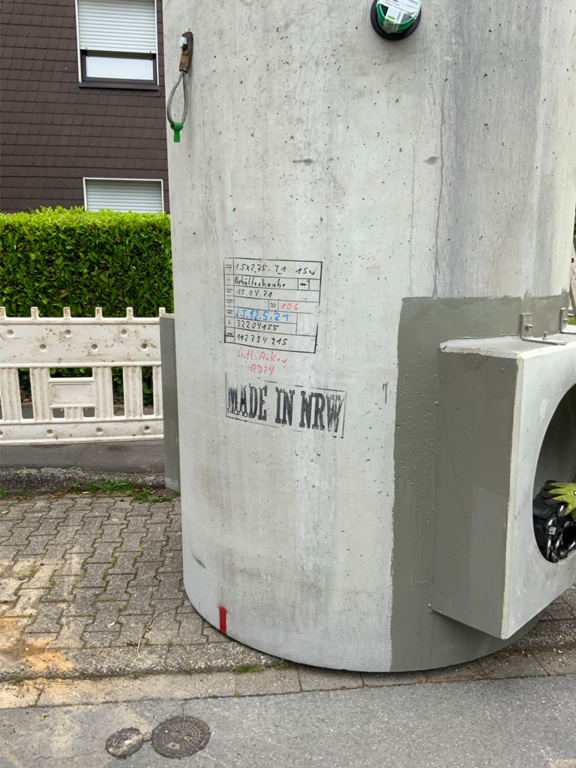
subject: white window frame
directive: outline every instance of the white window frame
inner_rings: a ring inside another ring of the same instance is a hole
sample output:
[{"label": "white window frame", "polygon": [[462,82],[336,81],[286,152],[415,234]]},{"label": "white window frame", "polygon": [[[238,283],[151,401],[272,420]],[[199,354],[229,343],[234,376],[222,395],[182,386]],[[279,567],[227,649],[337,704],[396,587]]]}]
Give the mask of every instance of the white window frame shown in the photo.
[{"label": "white window frame", "polygon": [[87,204],[87,188],[86,181],[119,181],[142,182],[153,182],[157,183],[160,182],[161,188],[161,195],[162,207],[161,212],[165,212],[164,184],[163,179],[153,178],[129,178],[107,177],[83,177],[84,210],[88,211]]},{"label": "white window frame", "polygon": [[82,75],[83,70],[82,61],[82,52],[80,46],[79,11],[78,4],[78,0],[74,0],[75,2],[77,43],[78,65],[78,76],[80,85],[105,88],[150,88],[157,89],[159,86],[159,48],[158,25],[158,0],[153,0],[154,4],[156,50],[154,64],[155,82],[141,81],[128,81],[120,79],[84,82]]}]

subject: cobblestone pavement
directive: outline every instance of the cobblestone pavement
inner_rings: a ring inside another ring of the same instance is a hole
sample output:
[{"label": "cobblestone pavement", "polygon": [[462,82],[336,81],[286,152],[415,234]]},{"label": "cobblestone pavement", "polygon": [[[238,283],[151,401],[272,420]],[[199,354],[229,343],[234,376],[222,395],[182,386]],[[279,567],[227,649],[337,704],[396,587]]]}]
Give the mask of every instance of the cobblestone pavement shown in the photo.
[{"label": "cobblestone pavement", "polygon": [[0,501],[0,679],[97,675],[213,669],[226,670],[242,664],[272,666],[277,660],[228,639],[199,616],[184,593],[182,578],[180,504],[178,499],[155,503],[138,503],[131,497],[118,497],[69,494],[59,497],[43,496]]},{"label": "cobblestone pavement", "polygon": [[[240,665],[276,666],[279,660],[230,640],[202,619],[187,600],[182,583],[180,504],[178,499],[155,503],[138,503],[131,497],[118,497],[70,494],[0,501],[0,680],[123,675],[135,673],[226,671]],[[511,676],[521,667],[519,674],[549,674],[550,654],[576,650],[576,588],[563,593],[549,608],[533,631],[506,651],[459,668],[459,672],[432,671],[431,679]],[[576,672],[576,657],[564,656],[567,671]]]}]

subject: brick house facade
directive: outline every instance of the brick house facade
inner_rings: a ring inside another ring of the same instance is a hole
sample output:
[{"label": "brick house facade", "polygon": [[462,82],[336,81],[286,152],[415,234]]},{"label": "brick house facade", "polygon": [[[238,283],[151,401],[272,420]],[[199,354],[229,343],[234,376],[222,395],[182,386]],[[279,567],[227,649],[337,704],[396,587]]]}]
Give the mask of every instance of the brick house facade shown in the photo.
[{"label": "brick house facade", "polygon": [[0,19],[2,48],[0,140],[1,162],[0,210],[4,212],[24,211],[42,206],[84,206],[84,178],[154,179],[163,181],[164,210],[168,211],[168,189],[161,0],[157,2],[158,45],[157,56],[158,85],[145,87],[117,85],[101,87],[79,82],[79,59],[75,0],[3,0]]}]

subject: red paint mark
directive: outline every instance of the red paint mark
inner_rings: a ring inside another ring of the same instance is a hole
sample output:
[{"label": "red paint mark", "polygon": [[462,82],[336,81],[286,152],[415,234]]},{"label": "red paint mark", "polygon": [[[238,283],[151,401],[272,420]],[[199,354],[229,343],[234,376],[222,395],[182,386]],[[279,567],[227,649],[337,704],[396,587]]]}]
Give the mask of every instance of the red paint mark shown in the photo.
[{"label": "red paint mark", "polygon": [[227,610],[224,606],[219,606],[219,628],[222,633],[226,635],[227,633]]}]

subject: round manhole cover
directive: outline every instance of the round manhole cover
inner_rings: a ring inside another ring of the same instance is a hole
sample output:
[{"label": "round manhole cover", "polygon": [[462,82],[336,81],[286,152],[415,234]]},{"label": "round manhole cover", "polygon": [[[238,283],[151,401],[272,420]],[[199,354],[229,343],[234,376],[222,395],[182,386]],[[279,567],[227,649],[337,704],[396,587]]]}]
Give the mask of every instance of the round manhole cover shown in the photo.
[{"label": "round manhole cover", "polygon": [[208,725],[201,720],[193,717],[182,716],[169,719],[157,726],[152,733],[152,745],[158,753],[166,757],[177,758],[194,755],[206,747],[210,738],[210,730]]},{"label": "round manhole cover", "polygon": [[143,743],[143,737],[138,729],[128,728],[119,731],[111,735],[106,742],[106,749],[112,756],[120,758],[130,756],[140,749]]}]

